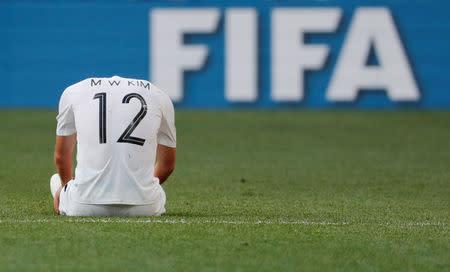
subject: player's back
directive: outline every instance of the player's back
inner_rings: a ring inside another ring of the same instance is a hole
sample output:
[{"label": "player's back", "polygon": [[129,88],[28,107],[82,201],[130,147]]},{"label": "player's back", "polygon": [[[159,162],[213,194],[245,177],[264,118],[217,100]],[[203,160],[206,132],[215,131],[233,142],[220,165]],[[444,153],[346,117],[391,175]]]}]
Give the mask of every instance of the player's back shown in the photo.
[{"label": "player's back", "polygon": [[[115,76],[110,78],[90,78],[68,87],[61,98],[60,111],[61,116],[61,104],[70,105],[75,125],[77,136],[77,165],[75,173],[74,189],[73,198],[79,202],[93,204],[147,204],[152,201],[153,179],[156,148],[160,138],[170,138],[175,145],[175,128],[167,128],[167,118],[173,119],[173,108],[169,99],[164,93],[149,82],[144,80],[131,79]],[[162,121],[165,131],[160,131]]]}]

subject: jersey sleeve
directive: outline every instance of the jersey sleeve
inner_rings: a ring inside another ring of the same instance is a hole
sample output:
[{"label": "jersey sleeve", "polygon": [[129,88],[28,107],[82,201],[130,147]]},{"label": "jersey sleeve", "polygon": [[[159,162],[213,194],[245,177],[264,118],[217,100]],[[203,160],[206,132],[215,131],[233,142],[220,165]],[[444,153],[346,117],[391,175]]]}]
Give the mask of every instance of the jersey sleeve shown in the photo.
[{"label": "jersey sleeve", "polygon": [[56,116],[57,122],[56,135],[61,136],[68,136],[76,133],[75,121],[74,116],[72,105],[70,99],[69,93],[66,89],[63,93],[60,99],[59,105],[59,109],[57,117]]},{"label": "jersey sleeve", "polygon": [[161,100],[161,107],[162,115],[161,122],[159,130],[157,134],[157,142],[162,145],[174,148],[176,147],[176,138],[175,117],[174,108],[172,103],[169,97],[165,93]]}]

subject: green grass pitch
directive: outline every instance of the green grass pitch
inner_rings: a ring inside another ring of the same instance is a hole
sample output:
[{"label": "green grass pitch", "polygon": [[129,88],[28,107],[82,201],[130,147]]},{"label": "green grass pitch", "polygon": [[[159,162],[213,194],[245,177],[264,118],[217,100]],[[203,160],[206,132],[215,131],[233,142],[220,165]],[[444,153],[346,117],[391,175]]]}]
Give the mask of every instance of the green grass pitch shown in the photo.
[{"label": "green grass pitch", "polygon": [[55,135],[55,111],[0,111],[0,271],[272,271],[450,271],[450,112],[271,111],[214,112],[178,110],[176,115],[178,138],[177,166],[173,175],[163,186],[167,194],[167,214],[158,218],[71,218],[54,215],[48,180],[55,171],[52,160]]}]

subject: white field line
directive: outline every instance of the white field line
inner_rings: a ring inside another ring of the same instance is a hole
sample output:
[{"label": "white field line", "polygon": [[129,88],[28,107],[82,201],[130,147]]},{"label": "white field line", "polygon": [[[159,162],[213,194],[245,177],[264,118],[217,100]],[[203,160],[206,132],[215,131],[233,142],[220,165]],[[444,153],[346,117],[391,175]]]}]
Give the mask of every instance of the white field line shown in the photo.
[{"label": "white field line", "polygon": [[320,222],[304,220],[300,221],[285,221],[281,220],[273,221],[268,220],[246,221],[238,221],[216,220],[217,219],[209,220],[197,220],[175,219],[137,219],[115,218],[66,218],[62,220],[52,219],[12,219],[0,220],[0,224],[5,223],[15,224],[22,223],[79,223],[126,223],[149,224],[199,224],[240,225],[317,225],[326,226],[365,225],[388,226],[416,226],[420,227],[429,226],[446,226],[449,224],[442,222],[410,222],[401,224],[395,223],[366,223],[356,222],[352,223],[348,222],[328,222],[324,221]]}]

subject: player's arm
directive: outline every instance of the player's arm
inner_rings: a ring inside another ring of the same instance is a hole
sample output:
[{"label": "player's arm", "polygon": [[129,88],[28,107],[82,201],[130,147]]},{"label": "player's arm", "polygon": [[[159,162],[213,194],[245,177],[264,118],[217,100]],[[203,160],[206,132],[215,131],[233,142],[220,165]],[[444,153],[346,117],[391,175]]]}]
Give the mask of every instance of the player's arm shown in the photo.
[{"label": "player's arm", "polygon": [[155,171],[154,176],[160,179],[160,185],[168,178],[173,171],[175,167],[176,141],[175,114],[173,105],[169,97],[155,86],[152,87],[156,89],[155,93],[161,94],[159,96],[161,108],[161,122],[157,136],[157,144],[158,142],[156,158],[157,162],[155,166]]},{"label": "player's arm", "polygon": [[76,142],[76,133],[68,136],[56,136],[56,142],[54,156],[54,161],[57,171],[60,176],[62,182],[62,186],[63,186],[72,179],[73,167],[73,159],[72,161],[73,152]]},{"label": "player's arm", "polygon": [[175,167],[175,160],[176,148],[169,147],[164,145],[158,144],[157,148],[157,152],[156,156],[157,162],[155,166],[155,171],[154,176],[160,179],[160,184],[161,184],[168,178],[173,171]]}]

